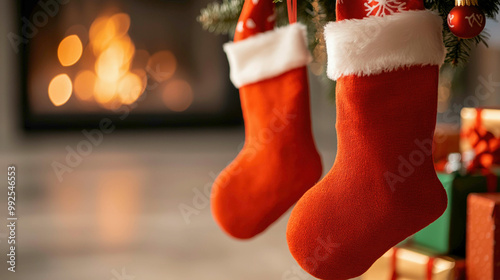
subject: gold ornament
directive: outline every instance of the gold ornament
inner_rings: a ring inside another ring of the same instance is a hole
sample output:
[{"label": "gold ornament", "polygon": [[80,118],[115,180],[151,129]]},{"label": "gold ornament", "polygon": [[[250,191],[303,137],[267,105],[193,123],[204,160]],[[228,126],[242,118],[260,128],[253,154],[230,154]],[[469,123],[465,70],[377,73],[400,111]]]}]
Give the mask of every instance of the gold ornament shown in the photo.
[{"label": "gold ornament", "polygon": [[478,0],[455,0],[455,6],[478,6]]}]

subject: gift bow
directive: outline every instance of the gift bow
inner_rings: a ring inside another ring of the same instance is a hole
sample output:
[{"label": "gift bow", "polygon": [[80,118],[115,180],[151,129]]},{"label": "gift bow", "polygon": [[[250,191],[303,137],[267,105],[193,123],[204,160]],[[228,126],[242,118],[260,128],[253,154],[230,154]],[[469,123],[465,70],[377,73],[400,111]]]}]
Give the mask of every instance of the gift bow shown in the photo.
[{"label": "gift bow", "polygon": [[481,170],[490,170],[493,165],[500,164],[500,138],[495,137],[494,135],[485,128],[482,119],[482,109],[477,107],[476,111],[477,115],[475,124],[464,131],[463,132],[464,137],[469,141],[476,155],[467,169],[470,172]]},{"label": "gift bow", "polygon": [[472,147],[475,154],[473,159],[467,169],[468,173],[481,172],[486,177],[488,192],[497,192],[497,177],[491,170],[492,166],[500,164],[500,138],[495,137],[492,133],[485,128],[482,119],[482,108],[476,108],[476,117],[475,124],[464,131],[463,132],[464,137],[467,139]]}]

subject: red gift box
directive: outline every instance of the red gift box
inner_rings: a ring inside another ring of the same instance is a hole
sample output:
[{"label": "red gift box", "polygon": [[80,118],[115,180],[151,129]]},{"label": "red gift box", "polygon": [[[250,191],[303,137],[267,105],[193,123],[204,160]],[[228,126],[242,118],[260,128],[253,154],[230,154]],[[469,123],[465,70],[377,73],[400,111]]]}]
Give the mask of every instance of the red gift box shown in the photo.
[{"label": "red gift box", "polygon": [[467,280],[495,280],[500,279],[500,228],[497,227],[500,226],[500,193],[495,194],[471,194],[468,198],[467,223],[466,253]]},{"label": "red gift box", "polygon": [[469,172],[482,170],[487,171],[500,166],[500,108],[496,109],[488,108],[463,108],[461,112],[461,133],[460,148],[463,154],[467,169]]}]

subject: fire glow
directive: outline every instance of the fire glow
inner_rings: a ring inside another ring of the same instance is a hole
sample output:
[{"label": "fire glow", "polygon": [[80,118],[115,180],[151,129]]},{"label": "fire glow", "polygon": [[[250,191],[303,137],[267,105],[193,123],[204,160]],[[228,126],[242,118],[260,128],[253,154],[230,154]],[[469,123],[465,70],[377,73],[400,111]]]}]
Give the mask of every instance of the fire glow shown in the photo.
[{"label": "fire glow", "polygon": [[79,67],[75,77],[70,77],[69,73],[58,73],[50,82],[48,90],[48,97],[54,106],[62,106],[70,99],[73,93],[79,102],[94,103],[106,109],[115,109],[123,105],[129,105],[137,101],[147,88],[148,77],[164,85],[160,88],[169,88],[169,98],[164,97],[168,94],[164,93],[162,100],[166,108],[175,112],[184,111],[192,104],[193,98],[190,85],[185,81],[175,78],[173,85],[182,85],[179,89],[169,84],[177,69],[177,61],[173,53],[167,50],[162,50],[150,55],[147,50],[137,50],[135,45],[129,34],[131,20],[129,15],[125,13],[118,13],[110,16],[99,16],[92,23],[88,31],[88,42],[86,42],[87,31],[83,34],[72,34],[76,28],[69,27],[66,37],[62,39],[57,50],[57,55],[60,65],[64,67]]}]

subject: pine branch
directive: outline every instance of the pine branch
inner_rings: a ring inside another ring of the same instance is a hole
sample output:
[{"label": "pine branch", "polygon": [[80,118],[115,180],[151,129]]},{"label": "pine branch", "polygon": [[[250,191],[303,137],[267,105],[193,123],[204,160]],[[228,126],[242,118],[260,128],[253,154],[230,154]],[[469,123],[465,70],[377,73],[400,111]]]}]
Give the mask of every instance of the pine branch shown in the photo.
[{"label": "pine branch", "polygon": [[[335,21],[335,14],[336,0],[298,0],[298,20],[306,25],[308,29],[309,39],[309,47],[315,58],[316,62],[327,63],[320,58],[322,52],[326,52],[322,48],[324,43],[322,31],[325,24],[330,21]],[[436,11],[441,17],[443,21],[443,41],[447,50],[446,62],[455,65],[464,65],[468,60],[471,49],[479,44],[487,45],[489,34],[485,31],[475,38],[469,39],[459,39],[452,34],[447,24],[447,17],[449,13],[455,6],[455,0],[424,0],[425,8]],[[206,8],[202,10],[198,20],[204,28],[214,33],[233,34],[238,20],[239,15],[243,6],[244,0],[222,0],[222,2],[209,4]],[[485,14],[488,18],[495,18],[499,11],[500,7],[500,0],[479,0],[479,7]],[[272,0],[276,3],[277,17],[277,26],[282,26],[288,24],[288,18],[285,0]]]},{"label": "pine branch", "polygon": [[218,2],[211,3],[205,8],[201,10],[201,12],[197,19],[201,23],[203,28],[211,32],[218,34],[233,34],[237,24],[238,19],[244,3],[244,0],[223,0],[222,3],[216,3]]},{"label": "pine branch", "polygon": [[[425,5],[427,9],[435,10],[442,17],[443,23],[443,41],[447,51],[445,62],[455,66],[464,66],[468,61],[472,48],[482,43],[487,46],[486,42],[489,38],[489,34],[487,32],[483,32],[474,38],[470,39],[461,39],[456,37],[450,30],[447,23],[447,17],[449,13],[455,6],[455,0],[426,0]],[[500,0],[481,0],[479,8],[484,12],[487,17],[495,18],[499,10]]]},{"label": "pine branch", "polygon": [[486,41],[489,36],[488,32],[484,32],[474,38],[468,39],[461,39],[454,36],[451,32],[446,34],[444,41],[445,46],[448,51],[445,62],[450,64],[454,66],[463,66],[469,61],[470,52],[472,48],[482,43],[486,46],[488,46]]}]

